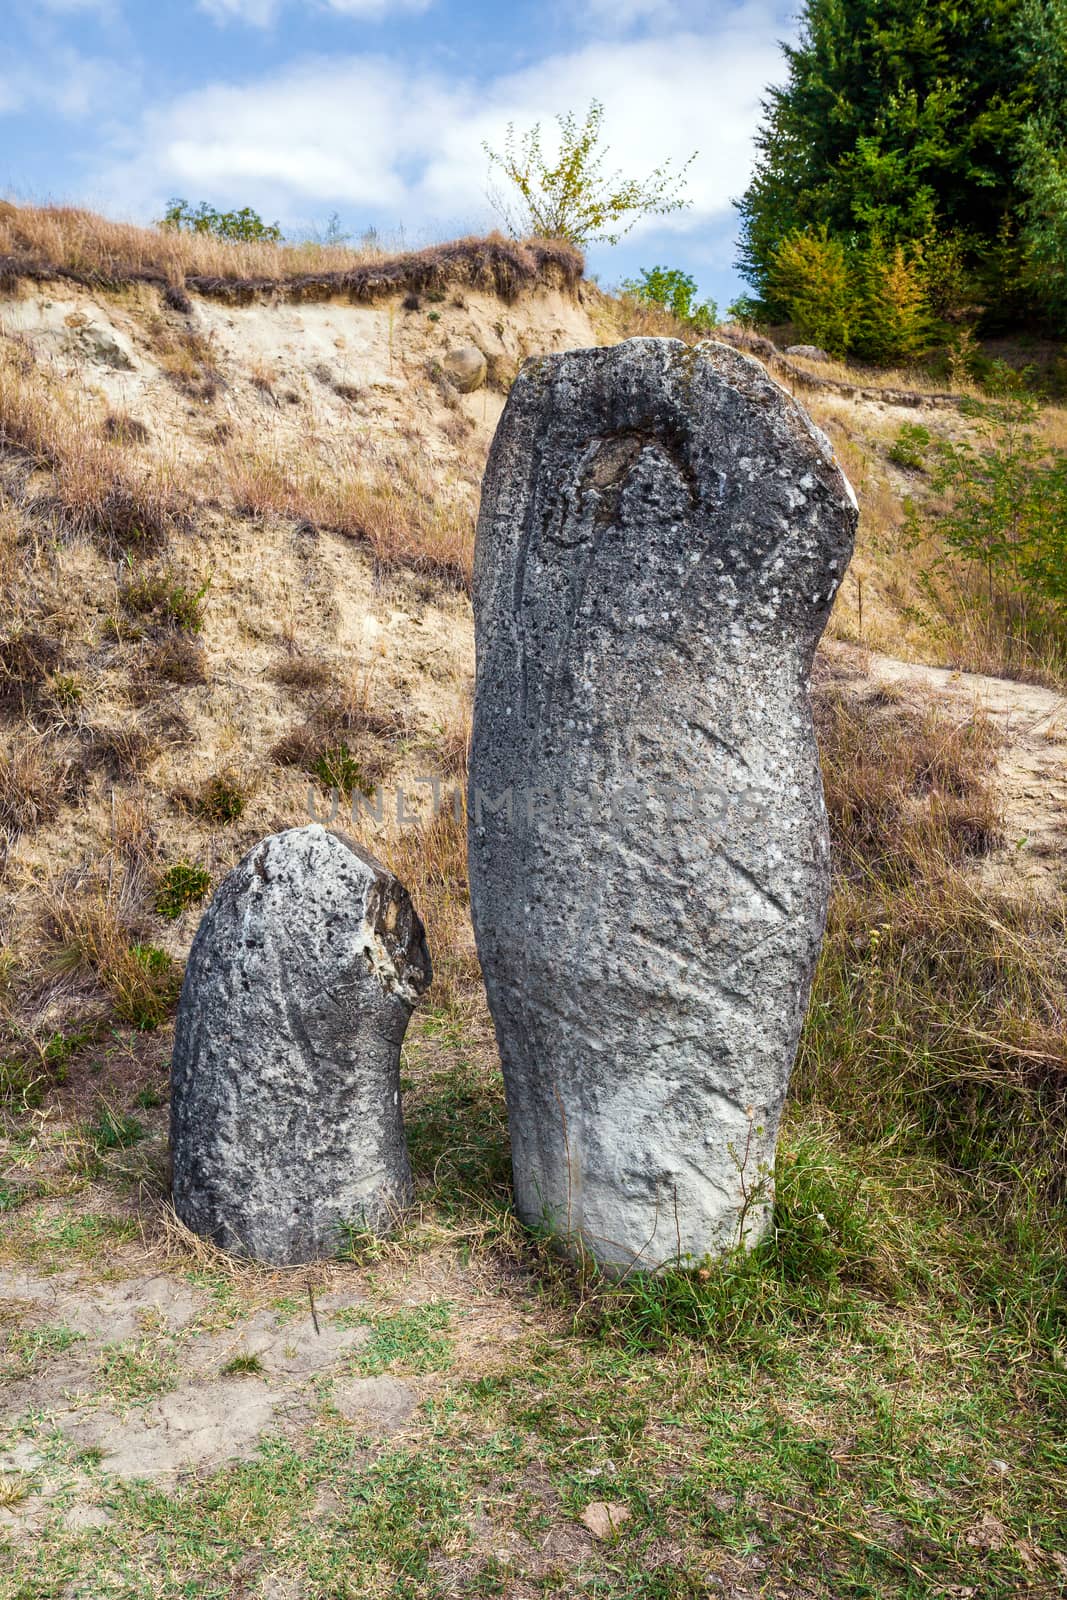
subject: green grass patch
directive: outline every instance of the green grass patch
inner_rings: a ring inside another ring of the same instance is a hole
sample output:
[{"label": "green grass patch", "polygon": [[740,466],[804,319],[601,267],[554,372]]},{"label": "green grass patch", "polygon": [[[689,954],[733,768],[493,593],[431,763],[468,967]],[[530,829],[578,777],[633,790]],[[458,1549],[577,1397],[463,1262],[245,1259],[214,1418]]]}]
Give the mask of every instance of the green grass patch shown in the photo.
[{"label": "green grass patch", "polygon": [[129,1114],[120,1112],[104,1104],[95,1121],[89,1125],[86,1131],[89,1140],[99,1154],[129,1147],[145,1137],[145,1130],[142,1124]]},{"label": "green grass patch", "polygon": [[52,1356],[63,1353],[82,1340],[82,1336],[65,1325],[58,1324],[26,1329],[14,1329],[6,1334],[0,1356],[0,1370],[7,1381],[13,1381],[31,1376]]},{"label": "green grass patch", "polygon": [[97,1381],[99,1390],[106,1399],[122,1404],[148,1400],[170,1391],[177,1384],[178,1366],[176,1353],[171,1341],[157,1338],[116,1343],[105,1347],[97,1360]]},{"label": "green grass patch", "polygon": [[195,586],[171,568],[165,566],[151,568],[132,577],[120,590],[120,599],[126,612],[156,624],[193,634],[199,633],[203,626],[203,615],[210,578]]},{"label": "green grass patch", "polygon": [[219,825],[229,824],[240,819],[247,805],[248,795],[246,786],[238,775],[229,768],[210,776],[194,799],[192,809],[204,821]]},{"label": "green grass patch", "polygon": [[162,873],[157,883],[155,907],[158,914],[169,920],[175,920],[191,906],[200,903],[206,895],[211,883],[210,873],[203,867],[183,861],[171,866]]},{"label": "green grass patch", "polygon": [[452,1361],[452,1343],[447,1335],[452,1313],[450,1306],[442,1301],[386,1313],[369,1312],[362,1305],[341,1313],[337,1317],[342,1324],[371,1325],[374,1333],[371,1342],[352,1357],[353,1369],[370,1376],[388,1372],[416,1374],[447,1369]]}]

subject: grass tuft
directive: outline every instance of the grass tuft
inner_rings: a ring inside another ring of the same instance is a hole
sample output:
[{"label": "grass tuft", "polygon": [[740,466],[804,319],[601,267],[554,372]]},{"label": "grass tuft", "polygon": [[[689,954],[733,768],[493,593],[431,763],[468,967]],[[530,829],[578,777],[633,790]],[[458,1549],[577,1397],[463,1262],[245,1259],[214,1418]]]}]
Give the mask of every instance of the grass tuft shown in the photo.
[{"label": "grass tuft", "polygon": [[189,802],[194,814],[206,822],[219,825],[225,825],[239,820],[246,808],[249,796],[248,786],[238,772],[232,767],[224,767],[209,777]]},{"label": "grass tuft", "polygon": [[157,627],[171,628],[191,634],[198,634],[203,626],[203,612],[210,579],[205,580],[198,585],[185,579],[171,567],[164,565],[145,570],[130,579],[120,590],[121,603],[130,614],[144,618]]},{"label": "grass tuft", "polygon": [[174,1011],[181,985],[181,969],[165,951],[139,941],[135,930],[117,899],[101,892],[76,898],[60,897],[52,901],[45,929],[53,952],[51,967],[57,975],[87,973],[94,977],[111,999],[117,1016],[140,1030],[151,1030],[161,1025]]},{"label": "grass tuft", "polygon": [[181,916],[185,910],[203,900],[210,886],[211,878],[208,870],[195,864],[182,861],[174,864],[161,873],[157,883],[155,902],[155,908],[158,914],[169,920],[174,920]]}]

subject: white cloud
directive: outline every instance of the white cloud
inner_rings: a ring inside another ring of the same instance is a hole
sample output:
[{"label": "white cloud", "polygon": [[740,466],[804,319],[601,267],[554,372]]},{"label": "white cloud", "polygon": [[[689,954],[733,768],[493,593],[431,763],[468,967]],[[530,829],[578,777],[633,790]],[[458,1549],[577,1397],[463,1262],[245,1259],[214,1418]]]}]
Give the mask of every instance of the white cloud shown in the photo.
[{"label": "white cloud", "polygon": [[487,166],[482,140],[499,149],[509,120],[520,129],[569,109],[582,113],[593,95],[605,104],[609,165],[642,177],[668,157],[681,164],[695,148],[701,152],[687,176],[692,208],[656,223],[683,230],[699,229],[729,214],[731,200],[746,184],[760,96],[778,68],[776,17],[764,4],[749,3],[725,15],[713,30],[591,44],[481,84],[437,71],[413,71],[383,55],[314,59],[249,84],[213,84],[150,111],[129,139],[131,154],[117,159],[101,175],[96,189],[113,204],[154,215],[162,199],[179,192],[218,203],[249,204],[288,223],[336,206],[351,226],[404,224],[409,229],[485,222]]},{"label": "white cloud", "polygon": [[263,27],[269,27],[276,19],[280,6],[281,0],[199,0],[199,8],[218,21],[237,20],[252,25]]},{"label": "white cloud", "polygon": [[[234,20],[264,28],[272,26],[287,0],[198,0],[200,8],[219,22]],[[315,9],[368,20],[380,20],[396,12],[421,12],[427,9],[433,0],[303,0]],[[57,3],[94,4],[99,0],[57,0]]]},{"label": "white cloud", "polygon": [[605,27],[613,31],[623,31],[641,21],[677,22],[680,8],[671,0],[585,0],[584,4],[577,13],[571,12],[579,21],[597,28]]},{"label": "white cloud", "polygon": [[327,9],[344,15],[376,19],[395,12],[422,12],[428,9],[434,0],[319,0]]},{"label": "white cloud", "polygon": [[113,18],[116,14],[117,0],[33,0],[38,8],[48,13],[61,14],[84,12],[96,13],[105,18]]},{"label": "white cloud", "polygon": [[0,83],[0,115],[34,109],[49,117],[57,116],[71,120],[107,117],[118,105],[135,103],[137,89],[135,72],[125,65],[108,58],[87,56],[70,47],[39,47],[33,58],[17,65]]}]

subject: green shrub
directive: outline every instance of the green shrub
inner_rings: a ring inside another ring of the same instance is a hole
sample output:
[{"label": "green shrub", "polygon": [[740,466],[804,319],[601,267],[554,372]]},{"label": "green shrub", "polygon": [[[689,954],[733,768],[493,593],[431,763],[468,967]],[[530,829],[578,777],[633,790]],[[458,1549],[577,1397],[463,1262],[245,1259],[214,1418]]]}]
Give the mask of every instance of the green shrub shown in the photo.
[{"label": "green shrub", "polygon": [[907,252],[901,244],[886,248],[876,236],[863,254],[856,276],[862,307],[853,345],[860,354],[876,361],[907,361],[915,359],[929,348],[933,340],[934,324],[928,308],[923,261],[918,246]]},{"label": "green shrub", "polygon": [[896,464],[910,470],[921,471],[925,468],[926,454],[931,444],[931,436],[928,429],[919,424],[903,424],[888,452],[889,459]]},{"label": "green shrub", "polygon": [[661,307],[680,321],[701,330],[709,330],[716,325],[718,318],[717,308],[713,300],[694,303],[697,287],[695,278],[679,269],[656,266],[650,269],[642,269],[637,279],[624,280],[621,286],[623,292],[644,303]]},{"label": "green shrub", "polygon": [[230,823],[240,819],[247,803],[247,791],[239,776],[230,769],[225,769],[209,778],[193,802],[193,809],[203,820],[218,824]]},{"label": "green shrub", "polygon": [[282,239],[282,230],[278,224],[266,224],[255,209],[247,207],[227,212],[220,212],[203,200],[195,207],[180,197],[169,201],[159,226],[168,231],[209,234],[219,238],[234,241],[276,243]]},{"label": "green shrub", "polygon": [[825,227],[813,232],[794,231],[785,238],[775,252],[772,275],[774,297],[785,306],[799,334],[837,356],[844,355],[852,347],[860,311],[852,267],[844,243],[829,235]]},{"label": "green shrub", "polygon": [[148,570],[129,580],[120,591],[121,602],[126,610],[134,615],[148,617],[156,623],[189,633],[198,633],[202,630],[204,601],[210,585],[210,577],[195,588],[168,566]]},{"label": "green shrub", "polygon": [[47,681],[46,687],[48,700],[60,711],[69,711],[76,709],[81,703],[84,697],[84,689],[79,679],[73,674],[55,672]]},{"label": "green shrub", "polygon": [[[167,869],[158,880],[155,907],[160,915],[170,920],[178,918],[189,906],[200,902],[205,896],[210,885],[210,875],[205,868],[185,862],[180,862]],[[152,947],[139,947],[146,949],[145,970],[153,971],[149,962],[165,952],[155,952]]]},{"label": "green shrub", "polygon": [[552,159],[545,158],[540,122],[517,139],[513,123],[507,126],[502,154],[482,143],[492,167],[501,173],[516,193],[505,197],[490,190],[490,198],[513,236],[564,239],[580,246],[598,241],[615,244],[642,217],[672,213],[690,204],[682,195],[685,175],[697,152],[674,173],[669,159],[643,179],[625,179],[620,172],[605,173],[604,164],[608,151],[603,142],[603,105],[594,98],[581,124],[572,112],[557,117],[559,143]]},{"label": "green shrub", "polygon": [[181,989],[182,967],[165,951],[153,945],[134,944],[129,950],[131,966],[124,982],[113,984],[118,1015],[141,1031],[152,1031],[166,1021],[176,1004]]},{"label": "green shrub", "polygon": [[356,791],[369,798],[374,792],[374,781],[368,774],[363,763],[350,751],[348,745],[344,742],[325,748],[313,763],[312,772],[324,789],[335,788],[348,800]]},{"label": "green shrub", "polygon": [[[772,288],[774,300],[783,306],[800,335],[840,357],[852,351],[871,360],[886,362],[914,360],[930,348],[938,332],[928,296],[925,260],[921,246],[886,245],[875,235],[862,250],[825,229],[792,231],[779,245],[773,257]],[[949,269],[938,259],[937,270],[943,273]]]}]

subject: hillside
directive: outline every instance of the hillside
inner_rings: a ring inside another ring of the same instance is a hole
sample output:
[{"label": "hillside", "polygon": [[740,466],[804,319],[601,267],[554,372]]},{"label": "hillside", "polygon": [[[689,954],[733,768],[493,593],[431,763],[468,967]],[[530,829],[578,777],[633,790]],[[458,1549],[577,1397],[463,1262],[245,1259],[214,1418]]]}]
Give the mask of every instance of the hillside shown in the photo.
[{"label": "hillside", "polygon": [[[934,438],[973,438],[976,388],[787,358],[743,329],[723,330],[801,397],[831,440],[861,502],[860,542],[817,664],[817,715],[835,852],[835,900],[780,1151],[775,1238],[758,1257],[611,1287],[555,1259],[511,1214],[503,1092],[468,920],[463,822],[448,804],[433,817],[429,776],[462,790],[474,664],[468,577],[481,473],[510,382],[528,356],[686,329],[585,282],[573,251],[489,239],[396,258],[233,245],[108,225],[86,213],[0,210],[0,873],[0,1376],[0,1595],[228,1596],[286,1600],[383,1595],[805,1596],[1054,1594],[1067,1580],[1063,1503],[1067,1017],[1067,735],[1062,682],[1046,661],[1016,672],[1007,642],[934,603],[925,570],[940,555],[907,536],[907,504],[932,499],[929,476],[890,458],[902,426],[920,420]],[[369,804],[383,787],[385,820],[359,813],[354,831],[404,877],[427,923],[437,979],[408,1032],[403,1089],[419,1203],[391,1242],[354,1235],[342,1259],[284,1273],[230,1261],[183,1230],[167,1206],[166,1104],[171,1027],[183,961],[207,895],[255,839],[327,810],[331,788]],[[1042,438],[1067,438],[1063,410],[1044,407]]]}]

